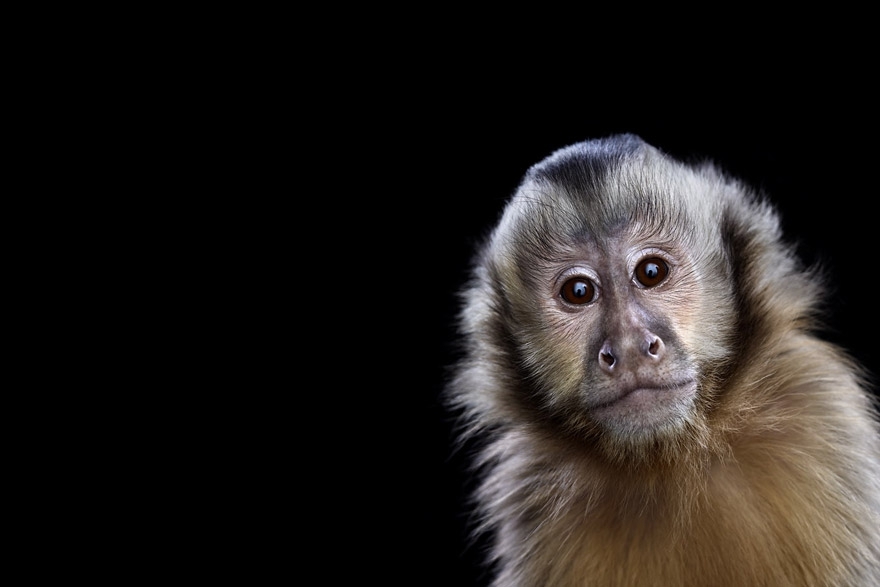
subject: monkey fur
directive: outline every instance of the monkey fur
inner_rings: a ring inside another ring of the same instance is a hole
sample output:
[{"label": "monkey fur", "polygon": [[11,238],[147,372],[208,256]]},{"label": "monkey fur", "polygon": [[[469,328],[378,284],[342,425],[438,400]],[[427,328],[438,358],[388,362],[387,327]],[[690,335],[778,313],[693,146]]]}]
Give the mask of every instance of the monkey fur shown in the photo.
[{"label": "monkey fur", "polygon": [[457,417],[456,441],[474,450],[474,536],[488,536],[486,562],[494,586],[880,586],[880,429],[868,375],[845,351],[819,337],[825,288],[820,271],[801,263],[782,235],[778,213],[766,198],[710,162],[685,164],[627,133],[564,147],[530,168],[475,256],[470,278],[461,291],[461,356],[455,365],[444,399]]}]

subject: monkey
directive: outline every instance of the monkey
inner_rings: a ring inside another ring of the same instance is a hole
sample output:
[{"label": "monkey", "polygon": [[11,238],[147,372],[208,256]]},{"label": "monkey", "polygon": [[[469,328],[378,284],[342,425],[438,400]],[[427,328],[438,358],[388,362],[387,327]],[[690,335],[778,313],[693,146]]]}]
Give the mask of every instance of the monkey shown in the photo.
[{"label": "monkey", "polygon": [[441,397],[454,422],[452,446],[464,452],[471,480],[469,535],[485,542],[484,567],[494,587],[673,586],[880,586],[880,419],[869,373],[846,349],[823,338],[830,281],[820,263],[808,263],[782,231],[781,213],[768,194],[726,171],[717,161],[676,158],[631,132],[594,138],[560,148],[527,169],[494,223],[477,243],[466,275],[456,293],[457,350]]}]

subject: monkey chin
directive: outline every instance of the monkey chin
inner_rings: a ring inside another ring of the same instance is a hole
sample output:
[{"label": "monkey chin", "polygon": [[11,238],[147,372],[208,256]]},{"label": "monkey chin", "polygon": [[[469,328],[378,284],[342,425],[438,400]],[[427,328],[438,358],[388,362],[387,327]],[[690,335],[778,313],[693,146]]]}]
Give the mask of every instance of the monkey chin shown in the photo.
[{"label": "monkey chin", "polygon": [[613,398],[594,404],[589,408],[592,419],[610,438],[619,449],[621,444],[642,448],[659,440],[669,439],[680,433],[691,420],[694,413],[697,394],[697,385],[696,380],[691,379],[671,384],[654,387],[637,385],[615,390],[604,395]]}]

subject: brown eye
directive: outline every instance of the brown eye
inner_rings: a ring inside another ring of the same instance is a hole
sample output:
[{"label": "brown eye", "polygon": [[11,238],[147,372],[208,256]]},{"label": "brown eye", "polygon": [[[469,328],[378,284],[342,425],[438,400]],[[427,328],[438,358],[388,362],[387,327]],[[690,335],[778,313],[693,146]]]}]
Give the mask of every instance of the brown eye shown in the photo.
[{"label": "brown eye", "polygon": [[594,284],[588,279],[581,277],[572,277],[565,282],[561,289],[560,294],[564,300],[572,304],[585,304],[593,301],[596,296],[596,292]]},{"label": "brown eye", "polygon": [[669,273],[669,268],[665,261],[658,257],[648,257],[639,262],[635,269],[635,276],[638,281],[646,287],[654,287],[663,281]]}]

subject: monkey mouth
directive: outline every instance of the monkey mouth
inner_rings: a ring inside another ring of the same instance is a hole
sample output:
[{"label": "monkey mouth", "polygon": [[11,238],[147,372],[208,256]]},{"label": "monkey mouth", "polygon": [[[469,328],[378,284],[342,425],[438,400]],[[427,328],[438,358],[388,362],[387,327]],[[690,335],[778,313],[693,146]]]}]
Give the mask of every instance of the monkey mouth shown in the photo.
[{"label": "monkey mouth", "polygon": [[678,382],[657,386],[633,385],[617,393],[614,397],[596,404],[591,409],[599,412],[604,411],[625,412],[636,411],[641,414],[662,410],[661,408],[677,406],[685,403],[689,403],[696,394],[696,382],[693,378]]}]

